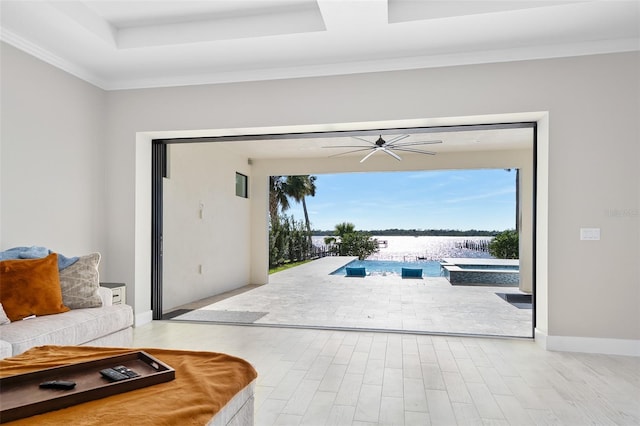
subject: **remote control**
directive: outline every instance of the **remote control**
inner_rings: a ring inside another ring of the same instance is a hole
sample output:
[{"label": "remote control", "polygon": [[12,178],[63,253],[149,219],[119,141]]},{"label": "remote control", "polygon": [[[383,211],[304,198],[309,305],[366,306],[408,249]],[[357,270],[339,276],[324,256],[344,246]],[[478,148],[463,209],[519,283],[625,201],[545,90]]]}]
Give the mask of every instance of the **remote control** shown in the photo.
[{"label": "remote control", "polygon": [[116,367],[104,369],[100,371],[101,375],[110,380],[111,381],[120,381],[140,376],[139,374],[128,368],[124,366],[116,366]]},{"label": "remote control", "polygon": [[140,375],[134,371],[124,366],[120,365],[112,368],[122,374],[126,375],[128,378],[132,378],[139,377]]},{"label": "remote control", "polygon": [[76,385],[76,383],[72,381],[56,380],[51,380],[53,381],[48,381],[41,383],[40,383],[39,387],[41,388],[52,389],[57,389],[68,390],[73,389]]}]

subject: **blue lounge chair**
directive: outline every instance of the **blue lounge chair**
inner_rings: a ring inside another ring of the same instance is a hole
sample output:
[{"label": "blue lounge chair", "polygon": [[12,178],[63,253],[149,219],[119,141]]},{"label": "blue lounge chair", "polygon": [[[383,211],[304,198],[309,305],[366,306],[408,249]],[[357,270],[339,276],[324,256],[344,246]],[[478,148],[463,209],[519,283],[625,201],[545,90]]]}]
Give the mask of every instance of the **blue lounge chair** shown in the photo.
[{"label": "blue lounge chair", "polygon": [[366,275],[366,269],[363,267],[346,267],[346,276],[349,277],[365,277]]},{"label": "blue lounge chair", "polygon": [[422,271],[424,271],[420,268],[402,268],[401,277],[404,278],[417,278],[421,279],[422,277]]}]

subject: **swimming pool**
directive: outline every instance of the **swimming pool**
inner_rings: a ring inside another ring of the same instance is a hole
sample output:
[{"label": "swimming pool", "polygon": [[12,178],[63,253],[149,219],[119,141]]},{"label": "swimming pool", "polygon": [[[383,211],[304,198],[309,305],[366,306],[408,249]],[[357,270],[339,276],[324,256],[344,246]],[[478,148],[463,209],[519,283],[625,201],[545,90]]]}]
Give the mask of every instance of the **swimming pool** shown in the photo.
[{"label": "swimming pool", "polygon": [[441,277],[441,270],[440,263],[436,261],[409,261],[405,262],[399,261],[375,260],[355,260],[343,266],[330,274],[331,275],[346,275],[346,267],[365,267],[367,275],[396,275],[400,276],[402,268],[423,268],[423,276],[432,277]]},{"label": "swimming pool", "polygon": [[457,258],[447,258],[442,260],[441,264],[444,277],[453,285],[476,285],[499,286],[519,286],[519,260],[515,259],[479,259]]}]

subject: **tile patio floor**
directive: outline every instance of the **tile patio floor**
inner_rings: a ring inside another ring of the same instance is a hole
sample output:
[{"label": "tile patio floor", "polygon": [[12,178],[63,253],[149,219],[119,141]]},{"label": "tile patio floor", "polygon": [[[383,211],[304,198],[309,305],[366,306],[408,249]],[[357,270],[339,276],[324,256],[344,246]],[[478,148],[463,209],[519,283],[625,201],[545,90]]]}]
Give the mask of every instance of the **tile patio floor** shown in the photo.
[{"label": "tile patio floor", "polygon": [[376,330],[431,333],[470,334],[499,336],[532,337],[532,310],[516,308],[495,293],[519,293],[517,287],[453,286],[443,277],[426,277],[422,279],[403,279],[398,276],[368,276],[364,278],[351,278],[328,275],[352,258],[338,257],[327,257],[294,268],[270,275],[269,285],[252,286],[227,294],[185,305],[181,309],[201,309],[219,311],[250,312],[267,312],[253,324],[263,325]]}]

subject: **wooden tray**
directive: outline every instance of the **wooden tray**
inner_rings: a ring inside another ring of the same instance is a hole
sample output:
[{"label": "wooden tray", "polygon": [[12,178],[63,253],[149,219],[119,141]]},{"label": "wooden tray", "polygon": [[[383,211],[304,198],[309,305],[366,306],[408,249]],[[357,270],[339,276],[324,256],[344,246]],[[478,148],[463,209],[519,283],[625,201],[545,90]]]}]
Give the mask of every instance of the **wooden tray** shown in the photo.
[{"label": "wooden tray", "polygon": [[[52,368],[0,378],[0,423],[7,422],[67,407],[89,401],[173,380],[175,376],[174,369],[142,351],[138,351],[122,355],[114,356],[91,361]],[[135,378],[114,382],[108,382],[100,373],[101,369],[123,365],[137,372],[140,376]],[[42,389],[38,384],[51,380],[68,380],[76,382],[75,388],[70,390]]]}]

